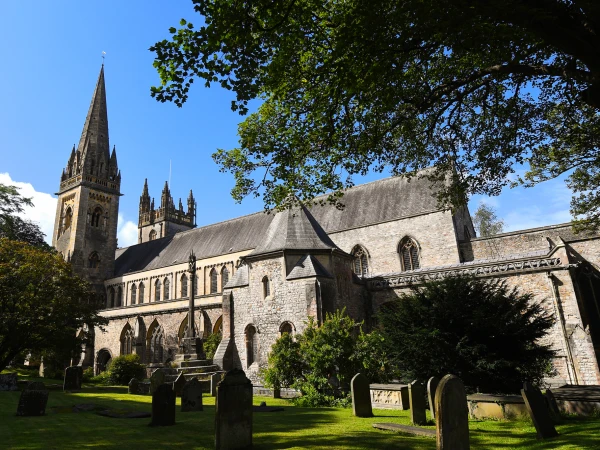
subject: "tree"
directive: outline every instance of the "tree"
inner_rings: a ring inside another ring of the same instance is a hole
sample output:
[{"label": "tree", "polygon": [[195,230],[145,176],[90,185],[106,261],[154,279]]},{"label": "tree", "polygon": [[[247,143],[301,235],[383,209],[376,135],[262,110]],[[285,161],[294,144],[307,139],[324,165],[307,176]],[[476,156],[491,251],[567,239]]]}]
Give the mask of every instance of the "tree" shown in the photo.
[{"label": "tree", "polygon": [[504,225],[504,221],[498,218],[493,207],[490,206],[485,203],[481,203],[475,213],[473,219],[473,224],[479,236],[482,237],[492,236],[503,232]]},{"label": "tree", "polygon": [[[108,323],[105,319],[98,315],[99,303],[87,283],[72,273],[71,266],[63,260],[60,254],[44,250],[23,242],[12,241],[5,238],[0,238],[0,324],[0,370],[4,369],[19,353],[70,348],[74,351],[89,338],[85,330]],[[76,335],[76,330],[83,328],[83,333]]]},{"label": "tree", "polygon": [[45,242],[45,235],[41,230],[38,225],[28,220],[23,219],[15,214],[22,213],[24,206],[33,206],[31,199],[22,197],[15,186],[7,186],[0,183],[0,238],[5,238],[18,241],[26,242],[41,248],[47,249],[51,248]]},{"label": "tree", "polygon": [[[568,184],[575,193],[571,212],[589,220],[588,226],[600,226],[600,169],[597,138],[600,130],[600,4],[595,0],[459,0],[451,2],[410,0],[282,1],[191,0],[205,23],[197,28],[182,18],[180,29],[170,28],[171,38],[151,46],[162,84],[150,91],[157,100],[184,104],[195,77],[231,90],[237,95],[231,108],[246,115],[251,99],[264,100],[258,111],[248,116],[239,126],[240,148],[216,151],[214,158],[223,171],[233,172],[236,182],[231,194],[238,201],[248,194],[262,195],[268,208],[285,202],[291,191],[304,201],[322,193],[333,192],[327,200],[338,203],[340,189],[352,185],[351,175],[390,168],[393,173],[414,175],[419,168],[437,167],[426,175],[440,186],[439,200],[456,204],[463,203],[469,194],[498,195],[516,165],[530,162],[530,170],[520,182],[531,185],[569,171]],[[452,172],[452,183],[443,183]]]},{"label": "tree", "polygon": [[509,289],[505,282],[497,280],[491,281],[470,277],[450,277],[441,281],[429,282],[382,308],[379,317],[391,361],[398,369],[404,380],[425,379],[435,375],[440,376],[449,373],[459,376],[470,390],[488,393],[518,393],[524,381],[539,383],[545,377],[552,373],[552,359],[556,353],[549,347],[541,342],[553,325],[553,318],[546,313],[539,302],[534,302],[531,294],[521,294],[515,289]]}]

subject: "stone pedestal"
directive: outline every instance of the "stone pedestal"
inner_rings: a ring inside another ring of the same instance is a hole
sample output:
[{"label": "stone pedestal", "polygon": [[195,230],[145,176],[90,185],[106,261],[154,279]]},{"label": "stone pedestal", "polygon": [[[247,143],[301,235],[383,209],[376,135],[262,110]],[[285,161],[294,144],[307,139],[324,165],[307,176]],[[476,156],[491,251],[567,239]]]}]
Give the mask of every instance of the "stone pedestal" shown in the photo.
[{"label": "stone pedestal", "polygon": [[203,347],[203,342],[202,338],[195,337],[191,338],[183,338],[182,343],[180,347],[180,352],[175,358],[176,361],[189,360],[202,360],[206,358],[205,353]]}]

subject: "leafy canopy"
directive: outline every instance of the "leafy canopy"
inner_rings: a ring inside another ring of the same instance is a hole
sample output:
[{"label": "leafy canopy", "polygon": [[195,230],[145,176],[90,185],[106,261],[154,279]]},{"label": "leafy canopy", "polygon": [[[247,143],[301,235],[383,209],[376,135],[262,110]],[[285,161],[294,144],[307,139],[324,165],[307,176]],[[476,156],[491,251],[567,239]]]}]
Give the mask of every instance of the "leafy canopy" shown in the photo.
[{"label": "leafy canopy", "polygon": [[539,301],[532,301],[532,294],[521,294],[515,289],[510,289],[500,280],[490,281],[469,277],[452,277],[440,281],[430,282],[384,306],[378,315],[390,359],[397,368],[403,380],[426,379],[432,376],[442,376],[449,373],[459,376],[469,389],[487,393],[518,393],[524,381],[539,383],[546,376],[552,374],[552,362],[555,352],[542,341],[553,325],[553,318],[546,313]]},{"label": "leafy canopy", "polygon": [[42,248],[49,249],[44,239],[45,235],[41,230],[38,225],[28,220],[23,219],[16,215],[23,212],[25,206],[33,206],[31,199],[22,197],[15,186],[8,186],[0,183],[0,238],[5,238],[13,240],[25,242]]},{"label": "leafy canopy", "polygon": [[[0,371],[19,354],[25,351],[39,351],[69,348],[74,350],[91,337],[86,332],[95,326],[107,323],[106,319],[98,315],[99,303],[86,282],[72,273],[71,266],[63,260],[60,254],[44,250],[23,242],[12,241],[5,238],[0,238],[0,324]],[[83,332],[76,335],[76,331],[81,328]]]},{"label": "leafy canopy", "polygon": [[497,217],[495,210],[493,207],[485,203],[481,203],[473,215],[473,224],[475,229],[480,237],[492,236],[501,233],[504,228],[504,221]]},{"label": "leafy canopy", "polygon": [[450,172],[455,174],[452,183],[444,184],[439,199],[459,204],[470,194],[498,195],[516,165],[530,162],[530,170],[520,182],[531,185],[569,171],[568,184],[577,195],[572,200],[572,213],[592,220],[588,225],[600,225],[600,169],[597,137],[600,133],[600,3],[596,0],[455,0],[408,0],[282,1],[192,0],[205,24],[197,28],[182,18],[180,29],[170,28],[171,38],[151,46],[162,85],[152,88],[152,95],[159,101],[174,101],[179,107],[187,100],[193,79],[202,79],[207,86],[215,82],[237,94],[231,108],[246,115],[250,100],[263,99],[262,106],[239,125],[240,148],[216,151],[214,158],[223,171],[232,172],[236,181],[231,195],[238,201],[248,194],[263,195],[267,208],[283,203],[291,191],[303,201],[330,191],[329,201],[338,201],[341,188],[352,186],[351,175],[387,169],[405,175],[435,164],[437,171],[426,176],[439,182]]}]

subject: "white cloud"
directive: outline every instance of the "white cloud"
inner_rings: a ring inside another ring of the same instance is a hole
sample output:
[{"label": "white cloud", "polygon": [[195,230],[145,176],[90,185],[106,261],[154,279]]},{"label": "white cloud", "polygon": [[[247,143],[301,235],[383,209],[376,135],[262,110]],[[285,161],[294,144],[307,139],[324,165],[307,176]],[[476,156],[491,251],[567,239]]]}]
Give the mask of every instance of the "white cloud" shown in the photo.
[{"label": "white cloud", "polygon": [[11,176],[7,173],[0,173],[0,183],[6,185],[11,185],[19,188],[19,193],[24,197],[32,198],[33,207],[25,207],[23,213],[19,214],[22,217],[38,224],[46,236],[45,239],[47,243],[51,244],[56,211],[57,199],[50,194],[36,191],[32,184],[12,180]]},{"label": "white cloud", "polygon": [[133,222],[128,220],[126,221],[122,214],[118,214],[118,230],[117,234],[119,247],[125,247],[136,244],[138,240],[138,226]]}]

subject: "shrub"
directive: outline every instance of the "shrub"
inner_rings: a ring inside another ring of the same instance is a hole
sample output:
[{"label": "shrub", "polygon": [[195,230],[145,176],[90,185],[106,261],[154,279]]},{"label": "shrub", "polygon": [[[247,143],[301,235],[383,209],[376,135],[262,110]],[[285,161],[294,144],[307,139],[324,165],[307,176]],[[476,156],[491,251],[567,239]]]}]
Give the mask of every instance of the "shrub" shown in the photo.
[{"label": "shrub", "polygon": [[487,281],[472,277],[451,277],[441,281],[429,282],[383,307],[379,315],[388,354],[405,381],[443,375],[449,373],[459,376],[470,390],[494,393],[517,393],[525,380],[539,384],[543,377],[551,374],[554,351],[540,341],[546,335],[553,323],[551,316],[545,313],[539,302],[532,302],[532,294],[521,294],[515,289],[509,289],[504,281]]},{"label": "shrub", "polygon": [[371,383],[388,383],[398,376],[395,369],[391,364],[385,342],[385,337],[380,331],[375,330],[370,333],[365,333],[361,330],[360,334],[357,339],[355,352],[353,358],[357,363],[359,371],[368,378]]},{"label": "shrub", "polygon": [[261,369],[261,376],[266,387],[277,389],[291,387],[296,380],[301,378],[303,370],[303,362],[300,351],[300,344],[293,339],[292,335],[288,333],[284,333],[274,344],[271,348],[268,360],[268,364],[266,368]]},{"label": "shrub", "polygon": [[210,335],[205,339],[203,344],[205,353],[207,359],[212,359],[222,339],[222,335],[219,331],[219,333],[214,333]]},{"label": "shrub", "polygon": [[105,372],[107,372],[109,384],[114,385],[127,385],[132,378],[135,378],[140,380],[144,379],[146,374],[145,367],[140,361],[139,355],[135,354],[128,355],[123,355],[113,358],[109,366]]},{"label": "shrub", "polygon": [[90,382],[94,376],[94,371],[93,367],[87,367],[83,372],[83,381],[86,382]]},{"label": "shrub", "polygon": [[97,375],[90,378],[90,382],[95,384],[104,385],[110,385],[112,384],[110,380],[110,374],[108,370],[105,370]]}]

